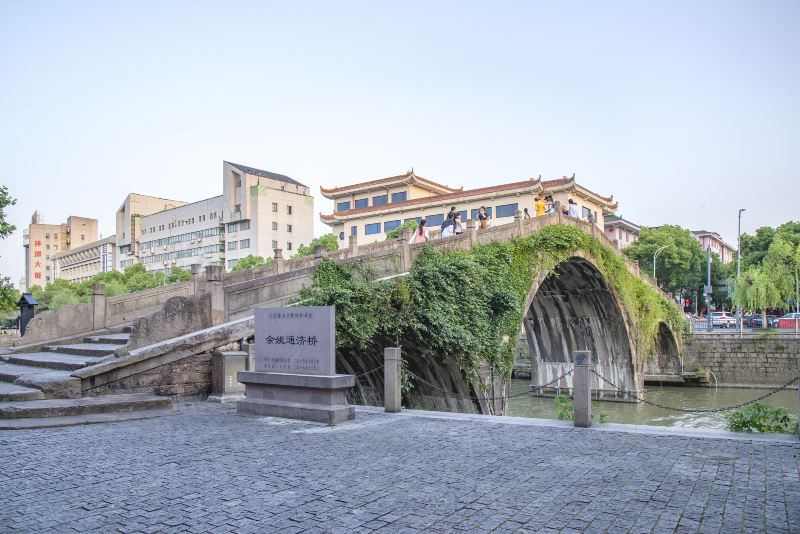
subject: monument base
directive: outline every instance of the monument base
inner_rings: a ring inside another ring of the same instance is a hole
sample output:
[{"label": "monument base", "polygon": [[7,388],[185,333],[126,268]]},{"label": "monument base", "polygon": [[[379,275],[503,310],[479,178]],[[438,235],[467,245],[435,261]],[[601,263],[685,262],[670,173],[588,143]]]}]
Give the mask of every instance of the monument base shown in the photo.
[{"label": "monument base", "polygon": [[355,385],[355,377],[351,375],[307,375],[267,372],[250,371],[239,373],[238,380],[245,385],[245,399],[237,403],[237,412],[242,413],[295,419],[318,422],[334,425],[347,420],[354,419],[355,413],[354,407],[348,406],[345,395],[347,389]]}]

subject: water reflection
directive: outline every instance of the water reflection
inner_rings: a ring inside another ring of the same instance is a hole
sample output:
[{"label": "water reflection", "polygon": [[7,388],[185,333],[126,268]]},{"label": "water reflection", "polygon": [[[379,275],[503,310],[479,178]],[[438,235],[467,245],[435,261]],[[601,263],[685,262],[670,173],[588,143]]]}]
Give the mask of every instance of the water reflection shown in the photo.
[{"label": "water reflection", "polygon": [[[725,413],[696,413],[686,414],[657,408],[641,403],[602,402],[593,405],[593,412],[605,412],[608,416],[607,422],[681,427],[688,428],[702,428],[725,429]],[[653,402],[673,407],[694,408],[705,408],[724,407],[755,399],[769,390],[757,389],[720,388],[648,386],[646,398]],[[510,400],[509,411],[511,416],[555,419],[555,414],[553,399],[546,397],[523,396]],[[793,417],[798,417],[798,390],[784,390],[760,402],[773,406],[786,408]],[[512,394],[530,390],[530,381],[516,378],[512,383]]]}]

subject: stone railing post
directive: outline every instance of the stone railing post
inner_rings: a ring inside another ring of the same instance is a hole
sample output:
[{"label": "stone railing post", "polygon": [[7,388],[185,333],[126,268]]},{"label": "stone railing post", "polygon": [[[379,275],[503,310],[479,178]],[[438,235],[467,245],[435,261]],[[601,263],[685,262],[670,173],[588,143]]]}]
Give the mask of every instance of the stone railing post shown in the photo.
[{"label": "stone railing post", "polygon": [[516,223],[517,235],[520,238],[523,234],[523,222],[522,213],[520,210],[516,210],[514,214],[514,222]]},{"label": "stone railing post", "polygon": [[398,347],[388,347],[384,349],[384,403],[385,411],[391,413],[397,413],[401,411],[401,349]]},{"label": "stone railing post", "polygon": [[206,266],[205,268],[208,291],[211,295],[211,315],[212,325],[218,325],[225,322],[225,306],[224,289],[222,279],[222,266]]},{"label": "stone railing post", "polygon": [[328,248],[324,245],[317,245],[314,250],[314,265],[319,264],[323,259],[328,257]]},{"label": "stone railing post", "polygon": [[591,410],[591,383],[589,375],[589,371],[591,364],[591,351],[575,351],[574,356],[573,387],[574,419],[574,427],[589,428],[592,423]]},{"label": "stone railing post", "polygon": [[400,258],[400,272],[408,272],[410,269],[410,263],[409,232],[408,230],[404,230],[399,233],[397,240],[397,246]]},{"label": "stone railing post", "polygon": [[353,235],[352,235],[350,236],[349,237],[349,253],[350,257],[353,257],[358,255],[358,243],[357,236]]},{"label": "stone railing post", "polygon": [[191,274],[193,285],[193,294],[196,295],[199,293],[200,286],[202,273],[200,264],[191,264],[190,268],[191,270]]},{"label": "stone railing post", "polygon": [[466,221],[466,233],[469,237],[470,245],[474,244],[476,239],[477,233],[477,225],[475,219],[470,219]]},{"label": "stone railing post", "polygon": [[284,273],[285,269],[285,261],[282,255],[282,249],[278,248],[273,250],[274,254],[273,260],[276,270],[276,274]]},{"label": "stone railing post", "polygon": [[93,330],[101,329],[105,327],[106,311],[106,299],[104,293],[105,284],[92,284],[92,291],[91,304],[92,306]]}]

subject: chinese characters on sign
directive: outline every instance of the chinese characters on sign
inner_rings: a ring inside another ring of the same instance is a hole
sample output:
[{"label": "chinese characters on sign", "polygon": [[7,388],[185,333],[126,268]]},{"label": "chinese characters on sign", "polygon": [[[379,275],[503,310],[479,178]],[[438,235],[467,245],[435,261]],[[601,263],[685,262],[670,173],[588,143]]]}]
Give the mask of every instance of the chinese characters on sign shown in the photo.
[{"label": "chinese characters on sign", "polygon": [[326,375],[335,374],[335,344],[334,323],[335,313],[333,307],[300,307],[296,308],[273,308],[257,309],[255,316],[255,370],[263,372]]}]

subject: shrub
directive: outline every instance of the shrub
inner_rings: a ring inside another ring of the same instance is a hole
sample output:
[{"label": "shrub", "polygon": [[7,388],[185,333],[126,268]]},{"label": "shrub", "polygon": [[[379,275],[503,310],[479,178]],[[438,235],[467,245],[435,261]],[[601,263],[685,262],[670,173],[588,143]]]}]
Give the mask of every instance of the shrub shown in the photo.
[{"label": "shrub", "polygon": [[796,431],[797,424],[793,423],[786,409],[774,407],[759,403],[754,403],[744,408],[734,411],[726,415],[727,427],[730,430],[736,432],[756,432],[793,433]]}]

